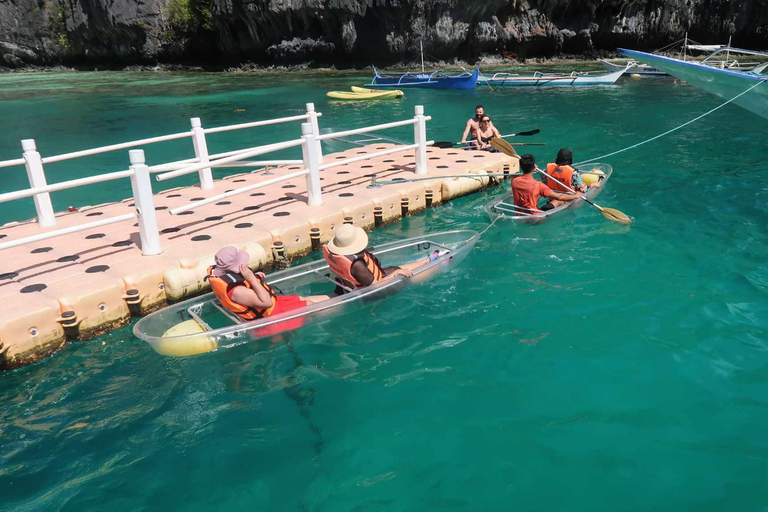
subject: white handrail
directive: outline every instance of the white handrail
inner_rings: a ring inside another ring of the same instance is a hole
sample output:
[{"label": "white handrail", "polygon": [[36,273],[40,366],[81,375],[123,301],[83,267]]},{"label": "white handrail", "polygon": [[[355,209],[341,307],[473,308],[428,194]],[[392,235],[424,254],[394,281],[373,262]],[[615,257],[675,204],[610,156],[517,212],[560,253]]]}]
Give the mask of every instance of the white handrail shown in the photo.
[{"label": "white handrail", "polygon": [[124,178],[133,176],[134,172],[130,170],[126,170],[89,177],[66,181],[53,184],[42,187],[32,188],[8,193],[0,194],[0,203],[6,202],[32,196],[38,194],[74,188],[79,186],[92,184]]},{"label": "white handrail", "polygon": [[[309,114],[303,114],[301,115],[293,116],[269,120],[265,120],[239,124],[203,129],[204,133],[208,134],[211,133],[216,133],[234,130],[278,124],[287,122],[305,120],[309,119]],[[317,113],[318,117],[322,115],[321,113]]]},{"label": "white handrail", "polygon": [[222,199],[254,190],[266,186],[298,177],[308,175],[310,171],[306,169],[286,175],[274,178],[255,184],[243,187],[208,198],[200,201],[196,201],[168,211],[171,215],[175,215],[181,212],[194,209],[204,205],[219,201]]},{"label": "white handrail", "polygon": [[[416,124],[416,119],[409,119],[407,120],[371,126],[363,128],[330,133],[317,136],[316,139],[321,141],[336,138],[340,138],[353,135],[386,129]],[[426,120],[430,120],[432,118],[427,116]]]},{"label": "white handrail", "polygon": [[68,234],[119,222],[133,219],[137,217],[137,213],[132,213],[108,218],[93,222],[70,227],[35,235],[20,239],[6,242],[0,244],[0,250],[6,249],[22,245],[52,238]]},{"label": "white handrail", "polygon": [[212,167],[259,167],[273,165],[273,166],[282,165],[288,165],[303,164],[303,160],[276,160],[250,161],[246,160],[240,162],[240,161],[228,164],[218,164],[220,165],[213,164]]},{"label": "white handrail", "polygon": [[174,171],[169,172],[157,175],[156,180],[161,181],[188,174],[213,165],[234,162],[255,156],[280,150],[298,146],[303,143],[303,139],[297,139],[295,140],[272,144],[242,151],[232,156],[213,161],[205,162]]},{"label": "white handrail", "polygon": [[78,151],[42,158],[42,164],[51,163],[80,157],[93,155],[148,144],[178,139],[192,136],[192,131],[168,135],[149,138],[134,141]]},{"label": "white handrail", "polygon": [[[397,146],[394,148],[360,156],[332,162],[319,166],[319,170],[325,170],[333,167],[342,166],[349,163],[352,163],[377,157],[405,151],[418,148],[419,144],[410,144],[412,145],[401,146]],[[428,141],[426,145],[430,146],[434,144],[434,141]]]},{"label": "white handrail", "polygon": [[24,165],[25,163],[25,159],[23,158],[19,158],[21,159],[8,160],[0,162],[0,168],[9,167],[19,165]]}]

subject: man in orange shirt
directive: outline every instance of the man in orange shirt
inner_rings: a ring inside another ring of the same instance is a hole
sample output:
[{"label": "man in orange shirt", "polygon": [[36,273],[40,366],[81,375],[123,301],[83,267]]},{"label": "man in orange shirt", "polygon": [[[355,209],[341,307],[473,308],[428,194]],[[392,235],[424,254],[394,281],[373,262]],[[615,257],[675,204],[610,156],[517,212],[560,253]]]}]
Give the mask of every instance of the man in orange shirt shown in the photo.
[{"label": "man in orange shirt", "polygon": [[532,154],[526,154],[521,157],[519,162],[520,168],[523,174],[513,179],[512,184],[514,203],[518,209],[520,209],[522,214],[534,214],[554,208],[551,202],[548,203],[541,208],[538,207],[538,200],[540,196],[564,202],[572,201],[581,195],[580,193],[574,194],[568,194],[555,192],[545,184],[536,180],[532,173],[535,168],[535,160]]}]

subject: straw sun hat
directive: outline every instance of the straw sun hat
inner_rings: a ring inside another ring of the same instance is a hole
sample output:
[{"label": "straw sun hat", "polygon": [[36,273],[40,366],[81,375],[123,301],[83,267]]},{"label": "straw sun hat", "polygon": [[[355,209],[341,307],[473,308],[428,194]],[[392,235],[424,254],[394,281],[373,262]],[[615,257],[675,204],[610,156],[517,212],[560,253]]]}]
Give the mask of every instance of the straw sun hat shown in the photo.
[{"label": "straw sun hat", "polygon": [[329,251],[338,255],[351,255],[356,254],[364,250],[368,244],[368,237],[366,233],[362,228],[347,224],[343,224],[336,231],[335,235],[332,240],[328,242],[327,246]]}]

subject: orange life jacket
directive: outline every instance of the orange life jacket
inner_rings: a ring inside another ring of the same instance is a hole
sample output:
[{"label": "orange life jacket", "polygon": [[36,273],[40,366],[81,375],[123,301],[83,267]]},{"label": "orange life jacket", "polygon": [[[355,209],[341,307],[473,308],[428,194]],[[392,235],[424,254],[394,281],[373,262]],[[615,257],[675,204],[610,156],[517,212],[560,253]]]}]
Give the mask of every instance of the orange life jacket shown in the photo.
[{"label": "orange life jacket", "polygon": [[571,188],[572,179],[575,169],[569,165],[559,166],[554,163],[548,163],[546,172],[548,175],[546,184],[552,190],[560,192],[573,193],[572,190],[569,190],[553,180],[550,176]]},{"label": "orange life jacket", "polygon": [[212,273],[214,266],[208,267],[207,278],[216,297],[225,308],[234,313],[244,320],[248,321],[269,316],[275,308],[276,300],[276,295],[269,285],[262,280],[261,283],[271,296],[272,304],[270,308],[259,309],[241,305],[233,301],[230,296],[232,292],[236,287],[241,286],[251,289],[251,285],[239,274],[228,273],[222,276],[216,276]]},{"label": "orange life jacket", "polygon": [[358,260],[362,260],[374,278],[373,283],[378,282],[384,278],[384,273],[378,260],[366,251],[353,255],[346,256],[333,254],[328,250],[327,245],[323,245],[323,253],[325,260],[336,275],[343,280],[345,285],[354,288],[363,286],[351,273],[352,264]]}]

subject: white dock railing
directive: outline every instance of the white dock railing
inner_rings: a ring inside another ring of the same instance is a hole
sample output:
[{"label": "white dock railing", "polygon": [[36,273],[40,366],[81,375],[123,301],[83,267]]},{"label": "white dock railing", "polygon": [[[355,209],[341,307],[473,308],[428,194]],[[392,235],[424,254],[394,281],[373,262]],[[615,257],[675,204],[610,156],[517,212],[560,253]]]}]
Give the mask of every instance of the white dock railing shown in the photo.
[{"label": "white dock railing", "polygon": [[[156,180],[162,181],[198,172],[201,189],[214,188],[211,169],[218,167],[257,167],[271,165],[303,164],[303,169],[175,208],[169,211],[173,215],[272,184],[302,176],[306,176],[308,206],[322,205],[320,171],[334,167],[404,151],[415,150],[415,172],[422,175],[427,172],[426,148],[434,142],[426,140],[426,122],[432,118],[424,115],[423,106],[416,106],[413,119],[320,135],[317,118],[323,115],[314,111],[314,104],[306,104],[307,114],[204,129],[199,118],[191,118],[191,131],[45,157],[41,157],[32,138],[22,141],[24,158],[0,161],[0,168],[25,164],[30,184],[29,189],[0,194],[0,203],[34,196],[39,227],[55,226],[56,221],[49,193],[117,179],[130,178],[136,212],[42,233],[0,244],[0,250],[127,220],[138,218],[142,254],[147,255],[160,254],[163,250],[160,239],[150,175],[156,173]],[[146,165],[144,151],[140,149],[129,150],[130,169],[47,185],[43,164],[56,162],[187,137],[193,138],[195,157],[150,167]],[[324,164],[321,146],[322,140],[407,126],[414,125],[414,143],[356,157],[347,158]],[[265,126],[302,120],[302,138],[211,155],[208,150],[205,134]],[[246,160],[254,157],[298,146],[302,147],[302,160]]]}]

